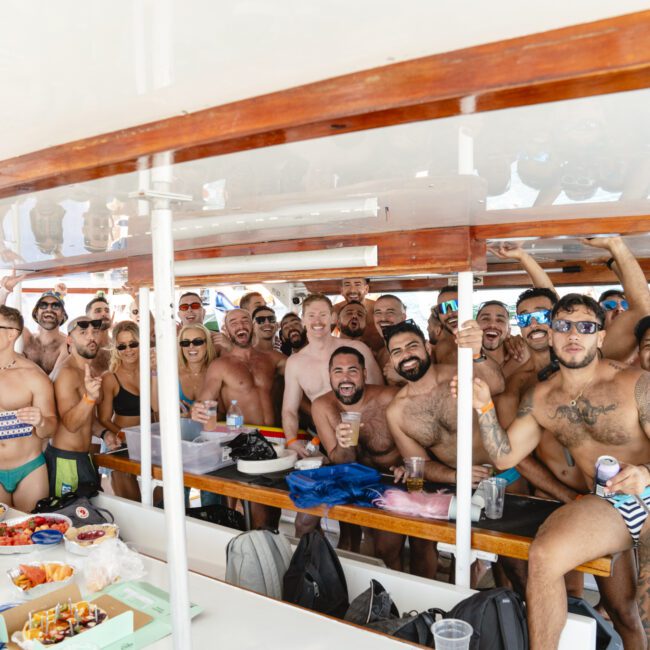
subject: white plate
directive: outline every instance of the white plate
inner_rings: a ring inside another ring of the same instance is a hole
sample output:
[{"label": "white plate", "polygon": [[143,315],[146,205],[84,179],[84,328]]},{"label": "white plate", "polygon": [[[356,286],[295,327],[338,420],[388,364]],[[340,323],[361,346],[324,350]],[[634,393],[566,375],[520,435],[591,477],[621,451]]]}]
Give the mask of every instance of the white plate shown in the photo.
[{"label": "white plate", "polygon": [[248,474],[262,474],[286,470],[293,467],[297,459],[297,453],[293,450],[285,449],[277,450],[278,458],[267,460],[248,460],[238,459],[237,466],[238,471]]},{"label": "white plate", "polygon": [[[19,594],[24,598],[29,599],[41,596],[48,592],[53,591],[69,583],[74,579],[76,572],[76,568],[71,564],[60,562],[48,561],[47,564],[67,565],[72,567],[73,571],[72,575],[63,580],[49,583],[44,583],[30,589],[24,590],[19,587],[14,583],[13,578],[18,576],[21,572],[19,567],[6,571],[15,593]],[[33,563],[24,563],[32,566],[41,566],[44,562],[35,562]]]},{"label": "white plate", "polygon": [[[72,522],[67,516],[54,513],[44,513],[36,515],[27,515],[6,520],[2,523],[10,526],[21,523],[37,516],[41,516],[52,519],[63,521],[67,523],[69,527],[72,526]],[[30,545],[10,546],[0,546],[0,555],[5,554],[10,554],[29,553],[38,550],[43,550],[44,546],[37,544],[28,544]]]},{"label": "white plate", "polygon": [[[92,550],[100,545],[107,539],[119,539],[119,527],[115,524],[107,524],[100,524],[103,526],[109,526],[115,529],[115,537],[105,536],[101,538],[102,542],[87,544],[89,545],[83,545],[74,540],[70,540],[64,536],[64,543],[66,551],[81,556],[88,556]],[[84,528],[82,526],[77,528]]]},{"label": "white plate", "polygon": [[0,503],[0,521],[4,520],[5,516],[9,509],[9,508],[10,507],[3,503]]}]

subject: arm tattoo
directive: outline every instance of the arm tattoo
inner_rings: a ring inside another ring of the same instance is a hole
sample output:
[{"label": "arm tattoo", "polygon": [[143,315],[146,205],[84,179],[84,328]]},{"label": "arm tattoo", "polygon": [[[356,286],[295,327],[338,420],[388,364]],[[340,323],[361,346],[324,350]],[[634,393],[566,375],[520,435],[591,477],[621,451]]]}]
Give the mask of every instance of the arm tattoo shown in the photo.
[{"label": "arm tattoo", "polygon": [[510,454],[511,450],[509,439],[506,433],[499,423],[496,414],[496,410],[492,408],[484,414],[479,415],[479,427],[484,447],[492,459],[495,460],[503,456]]},{"label": "arm tattoo", "polygon": [[637,405],[639,416],[639,421],[644,430],[650,423],[650,373],[643,371],[635,385],[635,400]]},{"label": "arm tattoo", "polygon": [[530,414],[533,410],[533,393],[534,391],[531,387],[525,394],[520,403],[516,414],[516,418],[522,418]]}]

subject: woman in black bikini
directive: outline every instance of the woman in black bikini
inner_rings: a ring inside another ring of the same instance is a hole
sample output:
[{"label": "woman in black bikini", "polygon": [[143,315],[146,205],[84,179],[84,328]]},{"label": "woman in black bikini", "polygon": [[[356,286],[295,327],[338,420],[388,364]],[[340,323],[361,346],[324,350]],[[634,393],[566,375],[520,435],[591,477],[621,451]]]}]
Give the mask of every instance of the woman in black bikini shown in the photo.
[{"label": "woman in black bikini", "polygon": [[[124,428],[140,425],[140,384],[139,361],[139,332],[138,325],[131,321],[123,321],[114,326],[109,372],[104,375],[102,382],[103,399],[98,405],[98,419],[105,430],[103,437],[109,449],[117,448],[125,439]],[[136,479],[133,475],[112,471],[112,485],[114,493],[119,496],[140,502],[140,490]]]}]

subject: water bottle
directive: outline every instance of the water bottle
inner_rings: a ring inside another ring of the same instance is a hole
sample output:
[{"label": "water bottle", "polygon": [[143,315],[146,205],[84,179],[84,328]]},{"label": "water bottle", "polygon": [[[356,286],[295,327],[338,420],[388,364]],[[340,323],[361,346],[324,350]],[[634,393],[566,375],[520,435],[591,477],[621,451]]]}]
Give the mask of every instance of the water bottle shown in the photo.
[{"label": "water bottle", "polygon": [[226,422],[229,433],[240,433],[244,423],[243,413],[237,403],[237,400],[232,400],[229,408],[227,412]]},{"label": "water bottle", "polygon": [[310,456],[314,455],[319,452],[320,441],[318,437],[314,437],[305,445],[305,449]]}]

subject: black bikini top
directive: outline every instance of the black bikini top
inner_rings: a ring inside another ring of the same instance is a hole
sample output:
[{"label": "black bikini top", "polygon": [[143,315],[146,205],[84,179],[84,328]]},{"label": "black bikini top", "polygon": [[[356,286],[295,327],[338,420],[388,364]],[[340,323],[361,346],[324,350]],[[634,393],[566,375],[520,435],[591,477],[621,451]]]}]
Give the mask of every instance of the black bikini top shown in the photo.
[{"label": "black bikini top", "polygon": [[120,382],[116,374],[114,374],[120,388],[113,401],[113,409],[116,414],[122,416],[140,416],[140,396],[132,393],[124,388]]}]

